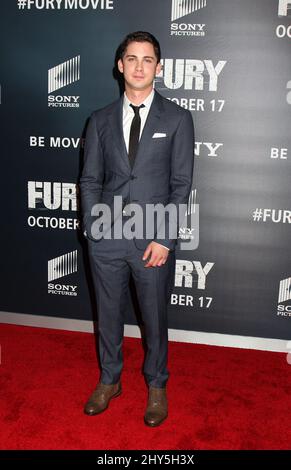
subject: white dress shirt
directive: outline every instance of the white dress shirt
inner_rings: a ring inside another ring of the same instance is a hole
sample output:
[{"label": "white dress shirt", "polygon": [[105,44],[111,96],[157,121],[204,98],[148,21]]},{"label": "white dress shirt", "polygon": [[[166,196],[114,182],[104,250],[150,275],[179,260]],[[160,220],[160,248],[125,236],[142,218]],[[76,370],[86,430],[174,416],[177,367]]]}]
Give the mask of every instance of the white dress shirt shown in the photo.
[{"label": "white dress shirt", "polygon": [[[126,93],[124,93],[123,106],[123,128],[124,138],[126,146],[127,152],[128,152],[129,143],[130,131],[131,124],[134,117],[134,111],[130,105],[133,104],[127,97]],[[140,108],[139,113],[141,119],[140,134],[140,138],[151,106],[154,96],[155,92],[153,88],[148,97],[141,103],[139,103],[144,105],[144,107]]]},{"label": "white dress shirt", "polygon": [[[127,152],[128,152],[131,123],[135,115],[134,111],[130,105],[130,104],[134,104],[128,98],[124,91],[123,108],[123,131]],[[151,92],[148,96],[142,103],[139,103],[144,105],[144,107],[140,108],[139,113],[141,119],[140,134],[139,138],[141,137],[144,126],[151,106],[154,96],[155,91],[153,88]],[[169,248],[163,245],[162,246],[169,250]]]}]

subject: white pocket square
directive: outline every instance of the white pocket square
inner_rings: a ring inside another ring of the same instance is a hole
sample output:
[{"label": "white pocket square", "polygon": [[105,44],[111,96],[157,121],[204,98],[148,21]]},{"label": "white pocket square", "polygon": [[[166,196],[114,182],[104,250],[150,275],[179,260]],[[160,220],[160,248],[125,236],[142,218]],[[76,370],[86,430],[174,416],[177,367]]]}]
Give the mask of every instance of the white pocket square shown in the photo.
[{"label": "white pocket square", "polygon": [[166,133],[154,133],[152,137],[153,138],[161,138],[166,137]]}]

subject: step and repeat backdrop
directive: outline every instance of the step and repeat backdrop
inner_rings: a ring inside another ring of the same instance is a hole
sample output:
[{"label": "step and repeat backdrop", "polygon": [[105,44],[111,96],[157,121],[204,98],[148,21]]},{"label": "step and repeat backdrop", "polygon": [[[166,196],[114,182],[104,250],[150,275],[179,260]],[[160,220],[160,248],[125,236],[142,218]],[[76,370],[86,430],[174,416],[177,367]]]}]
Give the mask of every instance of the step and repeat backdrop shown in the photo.
[{"label": "step and repeat backdrop", "polygon": [[[179,242],[196,237],[197,249],[177,250],[176,275],[169,311],[169,327],[176,329],[286,339],[291,339],[291,11],[291,1],[281,0],[12,0],[1,3],[1,73],[0,77],[1,149],[1,311],[85,320],[94,318],[95,307],[86,243],[80,229],[79,181],[82,164],[86,124],[92,111],[108,104],[119,97],[119,87],[113,72],[116,49],[126,33],[138,30],[151,31],[161,43],[163,69],[155,82],[155,88],[164,96],[192,112],[195,125],[195,146],[193,187],[190,197],[191,206],[199,215],[199,228],[180,227]],[[131,287],[125,317],[128,324],[137,323],[134,292]]]}]

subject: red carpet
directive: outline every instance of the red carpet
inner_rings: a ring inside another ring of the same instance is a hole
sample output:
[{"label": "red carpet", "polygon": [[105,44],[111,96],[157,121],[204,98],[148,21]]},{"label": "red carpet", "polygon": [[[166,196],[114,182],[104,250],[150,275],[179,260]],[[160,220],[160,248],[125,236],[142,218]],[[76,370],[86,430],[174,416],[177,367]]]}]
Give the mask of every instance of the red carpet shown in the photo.
[{"label": "red carpet", "polygon": [[0,414],[0,449],[100,449],[104,450],[129,449],[180,449],[291,449],[290,411],[291,407],[290,365],[286,362],[286,354],[176,343],[170,342],[169,361],[170,378],[168,384],[169,418],[159,428],[147,428],[142,421],[147,399],[147,391],[141,371],[143,352],[141,340],[124,338],[124,369],[122,377],[123,395],[111,401],[109,410],[98,416],[88,417],[83,414],[83,406],[96,384],[99,376],[93,335],[8,325],[0,325],[1,337]]}]

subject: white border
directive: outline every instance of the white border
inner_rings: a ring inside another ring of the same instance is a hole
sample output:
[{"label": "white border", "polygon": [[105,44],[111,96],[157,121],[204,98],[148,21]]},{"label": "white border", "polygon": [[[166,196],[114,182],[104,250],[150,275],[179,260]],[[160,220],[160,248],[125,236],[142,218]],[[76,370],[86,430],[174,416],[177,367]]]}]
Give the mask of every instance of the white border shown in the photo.
[{"label": "white border", "polygon": [[[190,331],[184,330],[169,329],[169,340],[179,342],[239,348],[246,349],[250,349],[288,353],[288,340],[252,337],[214,333]],[[53,317],[38,315],[32,315],[9,312],[0,312],[0,323],[46,328],[93,333],[94,330],[92,321],[69,319],[58,317]],[[139,327],[135,325],[125,325],[125,336],[128,337],[140,338],[141,336]]]}]

